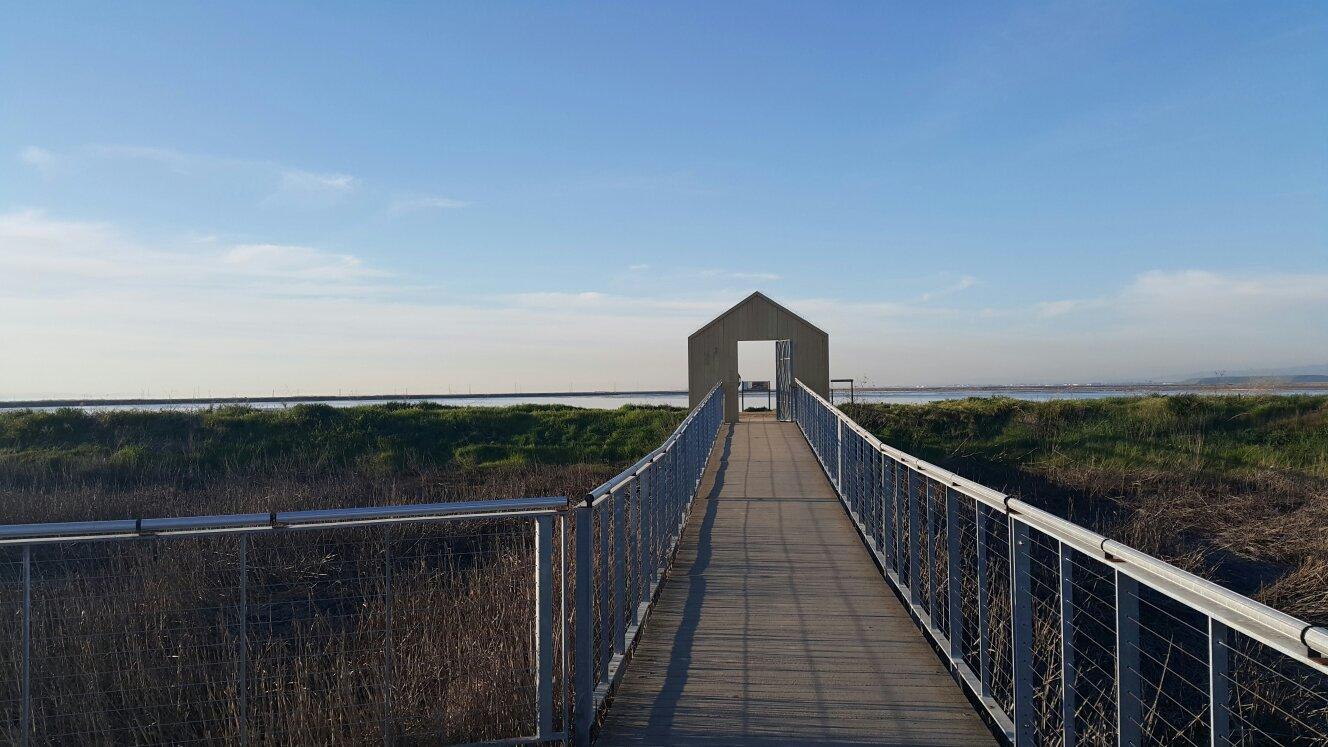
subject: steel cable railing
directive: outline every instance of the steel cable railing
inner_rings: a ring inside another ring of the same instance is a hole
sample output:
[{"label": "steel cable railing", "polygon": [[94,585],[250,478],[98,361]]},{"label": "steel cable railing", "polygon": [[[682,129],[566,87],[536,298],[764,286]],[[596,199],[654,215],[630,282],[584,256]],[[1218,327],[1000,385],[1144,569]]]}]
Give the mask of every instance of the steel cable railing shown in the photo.
[{"label": "steel cable railing", "polygon": [[1089,530],[885,445],[798,381],[793,391],[793,415],[890,583],[995,725],[1015,744],[1238,744],[1328,745],[1328,629],[1312,626]]},{"label": "steel cable railing", "polygon": [[574,648],[573,716],[572,743],[588,744],[596,722],[624,668],[670,564],[700,486],[723,416],[723,389],[717,384],[660,447],[586,495],[584,502],[568,508],[572,514],[576,564],[573,586],[575,605],[572,621]]},{"label": "steel cable railing", "polygon": [[15,744],[208,744],[540,742],[585,742],[658,591],[696,494],[721,420],[723,396],[717,385],[660,447],[574,505],[559,497],[234,515],[0,526],[0,702],[0,741]]},{"label": "steel cable railing", "polygon": [[0,731],[10,744],[134,743],[139,744],[472,741],[560,736],[555,686],[562,678],[556,600],[564,582],[558,542],[566,498],[505,500],[244,515],[0,526],[0,603],[10,610],[0,634]]}]

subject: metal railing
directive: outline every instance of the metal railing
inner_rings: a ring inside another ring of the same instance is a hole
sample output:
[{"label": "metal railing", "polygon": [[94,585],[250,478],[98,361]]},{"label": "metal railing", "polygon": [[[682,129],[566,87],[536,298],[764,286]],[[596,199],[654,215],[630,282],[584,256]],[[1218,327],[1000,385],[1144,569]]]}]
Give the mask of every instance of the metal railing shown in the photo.
[{"label": "metal railing", "polygon": [[880,567],[972,698],[1013,744],[1241,744],[1328,744],[1328,629],[1311,625],[1024,502],[958,476],[884,444],[799,381],[795,393],[795,418]]},{"label": "metal railing", "polygon": [[588,745],[596,722],[622,674],[670,564],[697,493],[723,417],[723,386],[716,385],[662,446],[589,493],[581,504],[573,507],[576,556],[574,625],[575,651],[573,743]]},{"label": "metal railing", "polygon": [[721,420],[723,397],[717,386],[660,447],[574,505],[559,497],[194,517],[0,526],[0,633],[0,742],[24,745],[107,743],[166,744],[213,743],[588,742],[595,719],[631,650],[673,554]]},{"label": "metal railing", "polygon": [[557,607],[564,579],[559,541],[567,499],[559,497],[219,516],[0,526],[0,602],[8,611],[0,631],[0,739],[13,744],[391,742],[436,739],[471,741],[508,738],[557,739],[567,706],[555,688],[566,688]]}]

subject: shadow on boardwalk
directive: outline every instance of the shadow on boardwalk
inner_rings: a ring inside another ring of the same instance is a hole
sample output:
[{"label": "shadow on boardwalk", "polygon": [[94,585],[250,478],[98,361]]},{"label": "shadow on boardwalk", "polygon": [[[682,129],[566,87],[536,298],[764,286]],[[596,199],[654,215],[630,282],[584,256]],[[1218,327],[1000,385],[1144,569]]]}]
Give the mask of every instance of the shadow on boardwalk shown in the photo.
[{"label": "shadow on boardwalk", "polygon": [[756,419],[731,426],[712,455],[697,508],[680,544],[678,558],[604,725],[602,744],[838,744],[959,745],[996,743],[881,578],[795,424]]}]

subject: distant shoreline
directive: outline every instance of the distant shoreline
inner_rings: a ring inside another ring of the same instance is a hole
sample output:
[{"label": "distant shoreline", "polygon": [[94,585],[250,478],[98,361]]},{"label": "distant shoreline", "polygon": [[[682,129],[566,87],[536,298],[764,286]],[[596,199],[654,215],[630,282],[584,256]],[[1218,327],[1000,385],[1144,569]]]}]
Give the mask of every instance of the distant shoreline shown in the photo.
[{"label": "distant shoreline", "polygon": [[[301,404],[325,402],[403,402],[487,399],[676,396],[686,396],[687,390],[574,391],[420,394],[383,393],[360,395],[325,395],[163,398],[144,397],[130,398],[71,398],[10,400],[0,401],[0,409],[80,407],[121,407],[170,405],[187,406],[270,404]],[[1303,382],[1262,380],[1245,383],[1193,383],[1039,384],[920,386],[859,386],[854,389],[858,394],[904,394],[928,392],[945,393],[1065,393],[1120,392],[1125,394],[1162,393],[1197,393],[1208,394],[1293,391],[1302,392],[1308,390],[1328,394],[1328,381]]]},{"label": "distant shoreline", "polygon": [[1073,384],[1039,385],[1028,384],[994,385],[917,386],[913,387],[895,386],[857,386],[854,391],[874,393],[946,392],[980,391],[985,392],[1118,392],[1194,392],[1211,393],[1234,392],[1272,392],[1292,390],[1322,390],[1328,394],[1328,381],[1304,382],[1273,381],[1213,384],[1205,383],[1167,383]]},{"label": "distant shoreline", "polygon": [[158,398],[91,398],[0,401],[0,409],[68,407],[91,407],[153,405],[227,405],[264,404],[372,401],[409,402],[427,400],[468,399],[496,399],[554,397],[674,396],[688,394],[685,390],[610,391],[556,392],[462,393],[434,394],[310,395],[286,396]]}]

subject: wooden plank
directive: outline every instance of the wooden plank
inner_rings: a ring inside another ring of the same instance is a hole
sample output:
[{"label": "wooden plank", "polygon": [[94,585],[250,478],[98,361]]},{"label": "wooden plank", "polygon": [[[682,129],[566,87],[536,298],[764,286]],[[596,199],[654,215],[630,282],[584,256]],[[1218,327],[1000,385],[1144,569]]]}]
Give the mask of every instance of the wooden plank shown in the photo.
[{"label": "wooden plank", "polygon": [[609,745],[664,744],[880,744],[989,745],[997,743],[880,576],[796,425],[761,419],[726,426],[711,458],[702,490],[669,577],[607,717],[600,742]]}]

